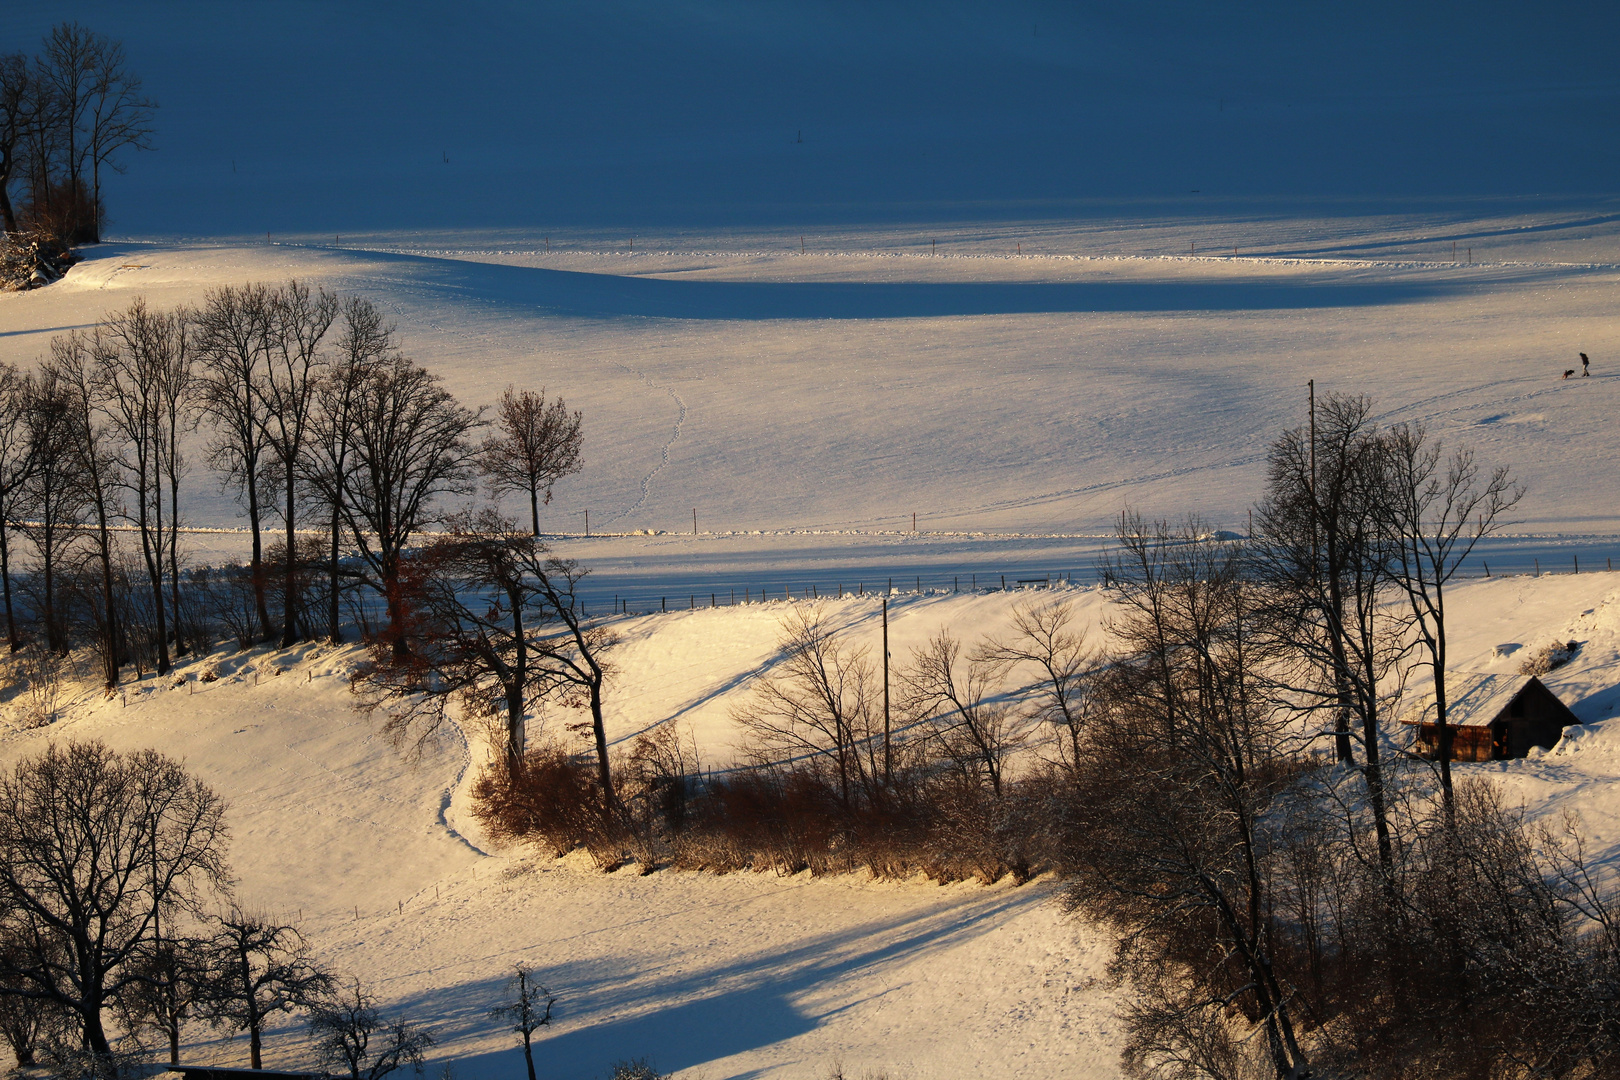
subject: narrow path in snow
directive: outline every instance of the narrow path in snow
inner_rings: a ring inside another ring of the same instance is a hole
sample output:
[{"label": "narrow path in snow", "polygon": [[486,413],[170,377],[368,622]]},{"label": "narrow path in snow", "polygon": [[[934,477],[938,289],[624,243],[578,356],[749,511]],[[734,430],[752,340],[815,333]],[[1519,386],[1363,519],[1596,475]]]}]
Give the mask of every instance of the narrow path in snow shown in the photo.
[{"label": "narrow path in snow", "polygon": [[687,416],[688,408],[684,400],[672,386],[655,383],[647,373],[618,361],[612,361],[613,365],[635,376],[651,389],[664,391],[676,404],[678,413],[669,438],[662,446],[659,463],[641,479],[639,496],[632,504],[618,514],[606,519],[605,524],[622,520],[642,507],[649,497],[655,477],[669,465],[671,448],[680,437]]}]

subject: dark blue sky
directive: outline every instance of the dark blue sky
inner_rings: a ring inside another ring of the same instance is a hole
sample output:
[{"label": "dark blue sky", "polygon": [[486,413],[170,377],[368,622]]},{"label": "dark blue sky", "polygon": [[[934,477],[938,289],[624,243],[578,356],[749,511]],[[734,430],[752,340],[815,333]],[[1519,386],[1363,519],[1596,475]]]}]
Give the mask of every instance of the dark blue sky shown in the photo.
[{"label": "dark blue sky", "polygon": [[491,0],[373,3],[67,2],[0,13],[0,49],[32,49],[49,23],[68,16],[119,38],[162,106],[157,152],[138,156],[111,189],[115,232],[196,234],[381,228],[711,225],[1065,215],[1089,199],[1272,196],[1393,200],[1411,197],[1613,195],[1620,172],[1620,16],[1613,5],[916,3],[543,3]]}]

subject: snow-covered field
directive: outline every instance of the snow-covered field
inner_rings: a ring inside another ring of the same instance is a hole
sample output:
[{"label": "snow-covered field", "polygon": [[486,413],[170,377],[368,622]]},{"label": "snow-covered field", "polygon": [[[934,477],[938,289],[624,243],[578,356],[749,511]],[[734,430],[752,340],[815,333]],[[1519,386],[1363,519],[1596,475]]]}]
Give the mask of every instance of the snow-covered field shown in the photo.
[{"label": "snow-covered field", "polygon": [[[546,387],[585,411],[586,470],[561,484],[545,524],[561,533],[612,532],[647,530],[699,534],[910,531],[932,534],[1101,534],[1127,505],[1151,515],[1204,514],[1214,525],[1240,528],[1263,480],[1265,449],[1281,429],[1304,422],[1307,378],[1322,392],[1371,393],[1384,420],[1422,422],[1447,443],[1474,445],[1486,462],[1510,464],[1530,488],[1514,532],[1580,535],[1612,547],[1619,436],[1608,420],[1620,403],[1620,346],[1608,311],[1620,273],[1615,263],[1487,262],[1474,264],[1252,258],[1090,257],[1083,258],[763,253],[594,254],[463,250],[453,255],[290,245],[129,242],[100,247],[57,288],[0,298],[0,359],[28,365],[63,328],[85,325],[139,295],[156,304],[196,303],[215,284],[298,277],[374,299],[397,319],[404,346],[470,404],[489,404],[508,383]],[[200,473],[192,485],[190,520],[198,526],[239,526],[238,508]],[[1579,350],[1594,356],[1593,378],[1561,380]],[[1044,569],[1073,569],[1074,556],[1053,552]]]},{"label": "snow-covered field", "polygon": [[[585,467],[542,513],[557,550],[588,564],[591,609],[670,613],[625,616],[609,715],[616,743],[659,723],[688,725],[708,764],[725,765],[735,746],[730,709],[770,660],[786,596],[831,595],[830,616],[876,648],[877,590],[891,583],[896,656],[944,625],[967,637],[996,630],[1027,594],[978,591],[1052,579],[1093,625],[1106,602],[1090,585],[1116,515],[1128,508],[1242,532],[1278,431],[1306,422],[1306,389],[1374,396],[1382,422],[1410,421],[1513,471],[1529,489],[1507,534],[1484,545],[1452,607],[1453,656],[1465,671],[1511,671],[1494,645],[1583,641],[1575,662],[1546,679],[1584,720],[1550,755],[1459,770],[1496,776],[1534,815],[1576,809],[1604,863],[1620,864],[1620,579],[1606,571],[1620,551],[1620,329],[1613,318],[1620,263],[1614,12],[1587,4],[1457,13],[1432,5],[1315,10],[1284,3],[1217,5],[667,3],[322,5],[73,0],[0,6],[0,54],[27,48],[64,17],[117,37],[161,106],[155,150],[106,180],[113,234],[56,286],[0,298],[0,360],[28,367],[63,333],[144,296],[153,305],[197,304],[216,286],[295,278],[376,301],[398,324],[401,344],[469,405],[490,405],[509,382],[558,394],[585,413]],[[467,785],[484,749],[453,732],[412,768],[349,705],[345,653],[311,647],[223,660],[227,679],[77,702],[51,730],[5,732],[0,758],[73,736],[178,754],[229,798],[241,898],[298,916],[325,958],[433,1028],[459,1077],[519,1077],[522,1058],[486,1013],[511,962],[533,963],[563,996],[559,1022],[539,1046],[542,1076],[593,1078],[616,1059],[644,1056],[689,1078],[850,1076],[1116,1078],[1119,1046],[1104,941],[1057,913],[1051,880],[1016,888],[595,870],[487,846],[467,813]],[[194,563],[245,555],[240,509],[199,466],[184,497]],[[269,1064],[303,1061],[296,1024],[270,1039]],[[197,1057],[237,1063],[246,1050],[198,1031]],[[1560,380],[1586,351],[1594,377]]]},{"label": "snow-covered field", "polygon": [[[489,403],[508,382],[546,386],[586,412],[587,464],[546,511],[560,550],[594,567],[591,604],[670,613],[626,618],[611,706],[615,742],[662,722],[689,725],[708,763],[724,765],[733,750],[730,710],[771,657],[784,597],[865,590],[830,610],[876,646],[876,590],[894,582],[897,656],[944,623],[969,636],[999,627],[1020,594],[971,590],[1072,576],[1066,595],[1096,622],[1105,598],[1089,587],[1112,517],[1126,506],[1242,530],[1274,435],[1305,418],[1303,385],[1376,395],[1385,420],[1424,421],[1438,437],[1512,466],[1530,487],[1511,535],[1484,552],[1497,576],[1459,589],[1452,615],[1462,667],[1490,671],[1497,643],[1584,640],[1578,661],[1548,680],[1589,724],[1545,758],[1465,769],[1495,774],[1536,814],[1575,808],[1607,864],[1620,852],[1620,735],[1609,729],[1620,703],[1620,580],[1600,571],[1620,548],[1615,496],[1620,352],[1609,309],[1620,266],[1520,240],[1513,257],[1456,265],[1435,260],[1087,253],[883,251],[884,235],[859,236],[866,249],[798,255],[752,235],[656,253],[570,250],[405,234],[332,244],[124,240],[95,249],[59,286],[0,298],[0,359],[29,365],[55,334],[143,296],[157,305],[195,303],[214,285],[295,276],[375,299],[397,319],[404,345],[470,403]],[[517,1076],[522,1060],[487,1014],[507,965],[520,959],[542,968],[565,1002],[540,1054],[554,1076],[599,1076],[614,1059],[646,1056],[686,1077],[823,1077],[834,1063],[897,1077],[1118,1076],[1118,1036],[1103,940],[1058,914],[1049,880],[1018,888],[596,871],[485,846],[465,809],[468,767],[483,751],[454,736],[411,769],[349,707],[341,655],[311,649],[247,660],[256,670],[205,687],[140,690],[111,703],[82,703],[49,732],[12,732],[3,752],[16,756],[51,738],[91,736],[178,753],[230,798],[242,898],[296,913],[326,959],[372,983],[390,1006],[430,1021],[461,1076]],[[188,505],[196,561],[243,553],[237,508],[199,470]],[[302,1034],[291,1024],[273,1038],[272,1062],[299,1062]],[[243,1050],[199,1031],[198,1056],[234,1062]],[[1595,357],[1593,379],[1557,379],[1578,349]],[[1502,577],[1537,564],[1559,575]],[[1090,241],[1115,244],[1125,224]]]},{"label": "snow-covered field", "polygon": [[[1052,901],[1053,881],[991,887],[739,874],[723,877],[669,871],[597,873],[582,856],[558,861],[487,844],[466,809],[470,767],[486,750],[453,732],[412,768],[352,708],[343,673],[353,653],[311,647],[221,659],[221,681],[169,689],[150,680],[111,702],[87,696],[50,730],[8,732],[0,751],[9,760],[61,738],[101,738],[117,748],[156,746],[178,756],[228,798],[240,899],[298,917],[326,961],[374,986],[389,1007],[429,1022],[441,1041],[434,1055],[465,1077],[520,1077],[521,1055],[488,1013],[510,963],[532,963],[563,997],[558,1022],[536,1048],[548,1076],[599,1077],[613,1060],[645,1056],[684,1077],[822,1078],[839,1061],[850,1075],[885,1073],[891,1077],[1118,1077],[1117,989],[1106,978],[1107,943],[1088,927],[1063,918]],[[1535,816],[1577,811],[1598,861],[1616,867],[1620,851],[1620,575],[1584,574],[1471,582],[1455,591],[1451,609],[1456,662],[1463,671],[1511,671],[1525,652],[1558,639],[1582,643],[1575,661],[1545,678],[1584,721],[1554,751],[1517,762],[1457,766],[1462,773],[1492,775]],[[728,713],[771,655],[783,602],[622,619],[609,729],[616,743],[660,722],[687,725],[709,764],[725,764],[733,732]],[[1014,605],[1038,597],[1067,600],[1096,635],[1107,601],[1099,589],[902,598],[891,604],[891,640],[898,659],[943,625],[968,638],[1000,629]],[[830,618],[875,649],[878,604],[867,597],[826,602]],[[286,1024],[269,1040],[271,1064],[303,1061],[301,1031]],[[231,1063],[246,1051],[199,1030],[193,1057]],[[1493,658],[1495,645],[1521,643],[1517,656]],[[193,679],[203,660],[179,668]]]}]

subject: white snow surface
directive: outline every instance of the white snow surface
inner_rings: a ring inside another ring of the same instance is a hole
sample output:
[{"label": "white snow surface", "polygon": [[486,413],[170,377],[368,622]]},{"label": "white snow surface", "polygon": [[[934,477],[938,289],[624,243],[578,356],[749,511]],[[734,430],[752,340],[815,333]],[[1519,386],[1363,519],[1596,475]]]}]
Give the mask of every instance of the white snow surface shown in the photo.
[{"label": "white snow surface", "polygon": [[[325,961],[376,989],[387,1008],[428,1022],[440,1040],[431,1069],[451,1060],[460,1077],[521,1077],[521,1057],[511,1036],[487,1016],[510,963],[531,963],[563,998],[557,1021],[535,1045],[544,1075],[602,1077],[613,1060],[645,1056],[682,1077],[824,1077],[832,1066],[894,1077],[1119,1077],[1118,989],[1106,978],[1108,943],[1096,930],[1061,915],[1050,878],[1021,887],[875,882],[858,875],[824,878],[594,870],[580,855],[558,861],[486,842],[467,810],[468,780],[488,750],[451,730],[413,767],[378,737],[373,720],[354,711],[344,674],[355,653],[310,646],[282,652],[222,653],[180,665],[181,689],[149,679],[111,702],[88,694],[49,730],[7,731],[0,752],[9,761],[63,738],[100,738],[117,748],[155,747],[176,756],[228,798],[239,899],[299,919]],[[1503,672],[1546,641],[1580,641],[1575,660],[1545,678],[1582,719],[1551,752],[1514,762],[1454,766],[1462,776],[1490,775],[1533,817],[1577,812],[1597,862],[1613,870],[1620,860],[1620,575],[1600,573],[1467,581],[1451,594],[1452,651],[1459,671]],[[616,745],[661,722],[687,725],[710,767],[728,762],[735,733],[729,712],[771,660],[785,601],[618,619],[623,640],[609,699],[609,733]],[[1047,591],[898,597],[891,602],[891,647],[900,660],[942,626],[969,640],[1001,629],[1016,603],[1066,601],[1096,638],[1106,617],[1107,594],[1093,587]],[[880,630],[877,598],[822,601],[827,617],[875,651]],[[268,1062],[291,1067],[309,1059],[298,1025],[282,1024],[268,1039]],[[188,1058],[238,1063],[246,1047],[196,1030]],[[219,663],[225,677],[207,685],[194,681],[203,663]],[[1496,658],[1496,646],[1514,641],[1525,649]],[[561,735],[566,710],[542,726]]]},{"label": "white snow surface", "polygon": [[[690,533],[695,509],[704,558],[735,562],[746,535],[818,534],[846,548],[852,535],[914,538],[1101,535],[1127,506],[1151,516],[1194,513],[1239,532],[1264,480],[1265,451],[1280,430],[1306,420],[1305,389],[1373,395],[1382,421],[1421,422],[1449,446],[1472,445],[1486,464],[1509,464],[1529,488],[1513,531],[1543,538],[1577,535],[1614,547],[1620,432],[1609,420],[1620,403],[1620,345],[1609,309],[1620,272],[1615,262],[1555,262],[1558,238],[1522,253],[1540,258],[1478,262],[1112,255],[1073,257],[971,253],[936,256],[868,250],[812,254],[754,249],[615,253],[501,248],[406,250],[411,235],[372,239],[373,248],[130,241],[93,248],[60,285],[0,298],[0,359],[29,366],[62,329],[84,325],[142,295],[155,304],[197,303],[216,285],[296,277],[375,300],[397,321],[403,345],[470,405],[489,405],[509,382],[559,393],[586,415],[585,471],[560,483],[542,525],[562,534],[629,532]],[[240,527],[239,509],[199,467],[190,486],[188,518],[194,526]],[[1342,240],[1387,237],[1394,225],[1321,221]],[[699,548],[665,538],[646,544],[644,562],[663,564],[677,542],[701,575]],[[1074,569],[1074,549],[1029,557],[1048,571]],[[1581,350],[1595,358],[1593,378],[1560,379]],[[967,555],[954,564],[993,570],[1000,556]],[[1607,226],[1600,246],[1620,252],[1620,230]],[[1105,248],[1130,224],[1086,241]]]}]

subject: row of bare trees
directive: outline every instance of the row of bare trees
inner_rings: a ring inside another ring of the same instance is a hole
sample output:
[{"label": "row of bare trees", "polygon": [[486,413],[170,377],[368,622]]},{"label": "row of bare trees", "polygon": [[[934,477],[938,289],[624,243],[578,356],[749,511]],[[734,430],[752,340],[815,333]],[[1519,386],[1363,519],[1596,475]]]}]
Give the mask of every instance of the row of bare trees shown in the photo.
[{"label": "row of bare trees", "polygon": [[[0,366],[0,572],[10,648],[21,645],[24,621],[33,622],[44,648],[62,654],[70,646],[70,623],[90,630],[109,687],[130,659],[166,673],[175,656],[210,644],[223,625],[243,645],[272,638],[284,646],[319,633],[342,640],[346,598],[362,588],[380,598],[387,614],[383,635],[399,660],[409,655],[415,590],[407,579],[407,552],[417,534],[440,520],[442,499],[472,492],[481,476],[496,497],[516,490],[529,502],[536,532],[539,506],[558,479],[580,468],[581,419],[560,400],[509,387],[499,405],[496,432],[479,442],[484,412],[460,405],[436,377],[401,352],[394,331],[370,301],[291,283],[216,288],[196,310],[155,311],[140,299],[91,328],[53,338],[50,355],[31,373]],[[198,426],[205,427],[208,463],[246,511],[252,546],[247,566],[194,571],[184,567],[182,486],[193,471],[188,455]],[[18,535],[33,554],[24,577],[32,619],[22,619],[14,592]],[[135,537],[133,554],[119,542],[126,529]],[[307,534],[311,522],[326,536],[322,542]]]},{"label": "row of bare trees", "polygon": [[125,1074],[145,1033],[166,1040],[170,1064],[177,1064],[184,1026],[196,1021],[247,1035],[251,1068],[261,1068],[262,1036],[267,1024],[288,1011],[306,1012],[321,1058],[353,1076],[381,1076],[404,1064],[419,1063],[433,1036],[418,1025],[382,1019],[371,996],[352,980],[340,980],[318,963],[295,924],[243,908],[232,900],[222,799],[178,763],[153,751],[118,753],[97,742],[72,742],[19,761],[0,781],[0,1031],[21,1067],[52,1066],[58,1075],[109,1077]]},{"label": "row of bare trees", "polygon": [[66,244],[99,242],[104,222],[102,183],[106,172],[122,172],[121,151],[150,149],[155,102],[144,94],[141,79],[129,69],[121,44],[72,21],[54,26],[33,57],[21,52],[0,55],[0,225],[8,235],[31,231],[44,234]]}]

